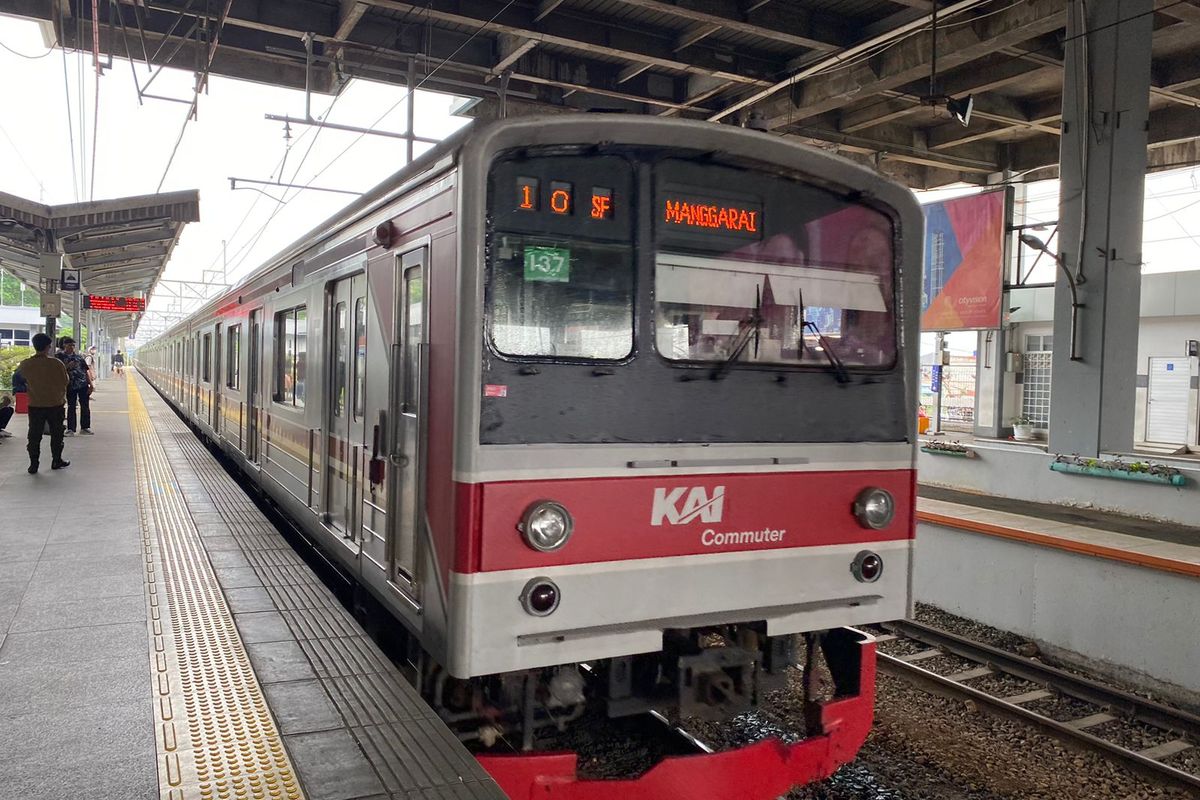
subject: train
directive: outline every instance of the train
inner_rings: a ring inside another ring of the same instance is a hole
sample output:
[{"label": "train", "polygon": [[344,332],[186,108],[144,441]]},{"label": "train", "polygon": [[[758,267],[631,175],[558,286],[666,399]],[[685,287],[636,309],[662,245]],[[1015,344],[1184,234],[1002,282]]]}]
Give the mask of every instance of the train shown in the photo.
[{"label": "train", "polygon": [[[416,680],[424,696],[460,737],[481,743],[481,759],[510,796],[610,796],[616,785],[578,777],[572,754],[538,752],[539,731],[562,728],[596,707],[612,718],[647,713],[716,719],[748,711],[801,660],[814,676],[818,657],[830,676],[828,692],[805,681],[809,736],[798,742],[767,741],[715,754],[671,758],[619,786],[630,797],[774,797],[853,758],[872,724],[874,641],[854,627],[906,616],[910,612],[923,217],[911,192],[860,165],[789,139],[731,125],[623,115],[573,114],[470,125],[384,181],[137,352],[136,369],[255,487],[393,616],[413,647]],[[486,744],[520,739],[516,754],[489,754]]]}]

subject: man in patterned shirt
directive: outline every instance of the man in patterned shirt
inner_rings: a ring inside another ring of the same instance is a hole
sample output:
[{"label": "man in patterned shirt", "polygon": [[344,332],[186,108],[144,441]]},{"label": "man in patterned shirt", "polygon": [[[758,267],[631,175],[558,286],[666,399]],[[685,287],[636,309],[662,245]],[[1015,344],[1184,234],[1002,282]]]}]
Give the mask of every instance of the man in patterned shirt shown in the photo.
[{"label": "man in patterned shirt", "polygon": [[69,380],[67,395],[67,404],[66,435],[75,435],[77,424],[76,406],[80,407],[78,422],[81,427],[80,432],[85,435],[93,435],[90,426],[90,398],[93,388],[89,375],[89,368],[83,356],[76,351],[76,343],[72,337],[67,336],[60,339],[61,352],[57,356],[67,369]]}]

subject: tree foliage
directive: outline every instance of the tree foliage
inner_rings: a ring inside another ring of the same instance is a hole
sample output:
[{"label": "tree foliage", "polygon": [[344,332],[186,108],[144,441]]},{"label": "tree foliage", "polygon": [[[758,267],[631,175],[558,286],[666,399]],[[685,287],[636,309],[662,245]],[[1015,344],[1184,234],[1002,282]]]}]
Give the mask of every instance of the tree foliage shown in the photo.
[{"label": "tree foliage", "polygon": [[10,347],[0,350],[0,391],[7,393],[12,391],[12,374],[21,362],[35,353],[32,347]]}]

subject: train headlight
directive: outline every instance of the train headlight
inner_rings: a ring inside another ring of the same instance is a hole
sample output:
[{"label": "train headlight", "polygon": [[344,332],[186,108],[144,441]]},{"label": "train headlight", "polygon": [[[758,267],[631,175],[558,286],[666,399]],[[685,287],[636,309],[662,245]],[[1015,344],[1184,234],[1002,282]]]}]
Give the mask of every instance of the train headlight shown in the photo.
[{"label": "train headlight", "polygon": [[856,580],[866,583],[876,582],[882,574],[883,564],[881,557],[874,552],[862,551],[855,558],[851,564],[851,571]]},{"label": "train headlight", "polygon": [[895,515],[895,504],[892,495],[885,490],[873,487],[863,490],[854,501],[853,511],[859,522],[865,528],[879,530],[891,524]]},{"label": "train headlight", "polygon": [[573,520],[569,512],[561,504],[550,501],[540,501],[531,505],[524,514],[519,528],[527,544],[535,550],[546,552],[554,551],[565,545],[573,530]]}]

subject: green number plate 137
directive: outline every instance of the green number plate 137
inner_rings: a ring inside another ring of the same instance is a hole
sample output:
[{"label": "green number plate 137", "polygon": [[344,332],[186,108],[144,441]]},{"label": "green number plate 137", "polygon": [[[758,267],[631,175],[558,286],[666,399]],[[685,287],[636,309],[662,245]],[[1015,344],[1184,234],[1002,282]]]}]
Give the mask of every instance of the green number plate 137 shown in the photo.
[{"label": "green number plate 137", "polygon": [[570,250],[565,248],[537,247],[526,247],[524,251],[524,280],[529,281],[569,282]]}]

